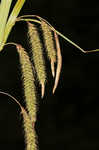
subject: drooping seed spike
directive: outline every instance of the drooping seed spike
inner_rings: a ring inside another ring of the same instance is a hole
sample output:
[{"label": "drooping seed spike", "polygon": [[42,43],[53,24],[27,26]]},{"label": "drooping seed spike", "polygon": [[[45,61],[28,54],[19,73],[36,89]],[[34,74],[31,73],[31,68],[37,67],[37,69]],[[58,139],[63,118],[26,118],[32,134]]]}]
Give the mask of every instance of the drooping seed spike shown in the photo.
[{"label": "drooping seed spike", "polygon": [[19,57],[21,66],[21,70],[23,79],[24,91],[26,106],[30,117],[33,123],[34,122],[36,121],[36,113],[37,109],[36,105],[37,107],[36,102],[36,92],[35,88],[34,79],[32,68],[31,61],[30,63],[29,57],[27,53],[24,49],[24,48],[19,45],[17,47],[18,54],[19,52]]},{"label": "drooping seed spike", "polygon": [[45,45],[48,57],[51,62],[51,68],[53,78],[55,73],[54,72],[54,64],[56,61],[56,51],[54,46],[54,42],[53,38],[52,31],[47,23],[43,21],[41,21],[41,25],[43,33]]},{"label": "drooping seed spike", "polygon": [[26,148],[26,150],[37,150],[37,136],[35,132],[34,125],[33,127],[33,123],[30,118],[30,117],[27,112],[23,109],[22,108],[23,122],[24,130],[25,134]]},{"label": "drooping seed spike", "polygon": [[34,62],[36,73],[37,71],[37,75],[39,82],[41,85],[41,89],[42,87],[43,89],[40,90],[43,91],[42,95],[43,94],[44,95],[44,86],[42,86],[43,85],[45,85],[46,79],[45,63],[43,53],[43,49],[42,44],[40,40],[39,34],[37,28],[34,24],[28,23],[28,33],[30,40],[31,47],[32,51],[32,58]]},{"label": "drooping seed spike", "polygon": [[62,59],[60,46],[58,36],[55,31],[54,34],[56,43],[57,55],[57,65],[56,74],[55,81],[53,89],[53,94],[54,94],[58,84],[60,76],[62,65]]}]

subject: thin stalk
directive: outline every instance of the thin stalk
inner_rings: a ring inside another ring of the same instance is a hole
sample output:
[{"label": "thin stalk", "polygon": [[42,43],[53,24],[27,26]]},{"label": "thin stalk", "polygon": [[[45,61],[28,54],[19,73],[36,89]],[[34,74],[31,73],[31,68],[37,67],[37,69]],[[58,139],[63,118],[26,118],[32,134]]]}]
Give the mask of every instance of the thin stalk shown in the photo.
[{"label": "thin stalk", "polygon": [[[86,53],[86,51],[84,50],[79,46],[68,38],[58,31],[52,26],[44,19],[42,19],[42,18],[35,15],[29,15],[31,18],[32,16],[37,17],[41,19],[48,24],[52,31],[53,30],[54,31],[60,36],[74,46],[84,53]],[[25,19],[23,15],[22,17],[20,17],[16,20],[19,21],[28,21],[35,22],[39,24],[41,24],[41,21],[34,19],[26,18]],[[28,17],[28,15],[24,16],[27,17]]]}]

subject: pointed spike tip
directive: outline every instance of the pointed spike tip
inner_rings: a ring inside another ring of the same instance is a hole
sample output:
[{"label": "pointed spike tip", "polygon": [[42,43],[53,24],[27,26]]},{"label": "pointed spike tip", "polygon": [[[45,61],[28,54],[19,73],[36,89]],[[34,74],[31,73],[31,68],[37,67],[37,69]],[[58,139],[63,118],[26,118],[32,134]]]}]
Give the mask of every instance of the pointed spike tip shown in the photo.
[{"label": "pointed spike tip", "polygon": [[51,70],[53,78],[55,77],[55,65],[54,67],[55,63],[52,59],[51,61]]},{"label": "pointed spike tip", "polygon": [[45,92],[45,87],[44,83],[41,83],[41,98],[43,99]]}]

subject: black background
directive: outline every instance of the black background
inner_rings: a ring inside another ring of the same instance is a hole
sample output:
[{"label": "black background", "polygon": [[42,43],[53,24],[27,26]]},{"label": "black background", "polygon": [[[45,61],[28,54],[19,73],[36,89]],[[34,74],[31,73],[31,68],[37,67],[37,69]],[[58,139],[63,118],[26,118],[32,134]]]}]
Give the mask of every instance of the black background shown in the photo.
[{"label": "black background", "polygon": [[[77,49],[66,41],[60,38],[60,42],[63,59],[63,63],[61,75],[59,84],[57,89],[54,95],[52,93],[52,89],[54,82],[50,74],[47,81],[46,90],[45,96],[43,100],[38,95],[38,113],[36,125],[36,130],[38,137],[38,145],[40,150],[51,150],[61,150],[98,150],[99,148],[99,82],[99,53],[84,54]],[[82,47],[83,49],[88,50],[99,48],[99,2],[95,0],[94,1],[86,0],[60,0],[62,1],[54,0],[33,0],[27,1],[19,15],[32,14],[36,14],[44,18],[50,22],[55,28]],[[7,149],[21,150],[25,149],[24,142],[24,133],[22,125],[22,118],[19,107],[8,97],[0,94],[0,149],[4,150]],[[17,53],[15,47],[11,46],[12,47],[5,47],[3,51],[0,54],[0,90],[7,92],[11,94],[15,97],[23,104],[23,90],[22,85],[19,62],[19,58]],[[16,42],[22,44],[26,48],[28,47],[27,32],[27,27],[25,23],[21,22],[15,25],[8,39],[8,41]],[[48,63],[49,69],[46,71],[50,72],[50,67]],[[16,2],[14,0],[13,4]],[[37,91],[40,92],[40,89]]]}]

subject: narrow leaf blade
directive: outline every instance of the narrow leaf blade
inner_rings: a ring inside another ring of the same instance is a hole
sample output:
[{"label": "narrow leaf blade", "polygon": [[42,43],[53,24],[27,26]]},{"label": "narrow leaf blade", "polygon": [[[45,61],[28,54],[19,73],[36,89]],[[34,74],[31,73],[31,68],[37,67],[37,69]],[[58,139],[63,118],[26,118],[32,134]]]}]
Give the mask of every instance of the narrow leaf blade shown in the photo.
[{"label": "narrow leaf blade", "polygon": [[2,0],[0,4],[0,23],[1,21],[0,26],[0,44],[1,46],[2,42],[4,36],[4,32],[7,20],[10,8],[12,1],[13,0]]},{"label": "narrow leaf blade", "polygon": [[5,33],[3,41],[3,45],[5,43],[8,37],[10,32],[11,32],[11,30],[15,23],[16,19],[20,12],[20,11],[24,4],[26,0],[18,0],[15,5],[10,15],[7,23],[5,29]]}]

